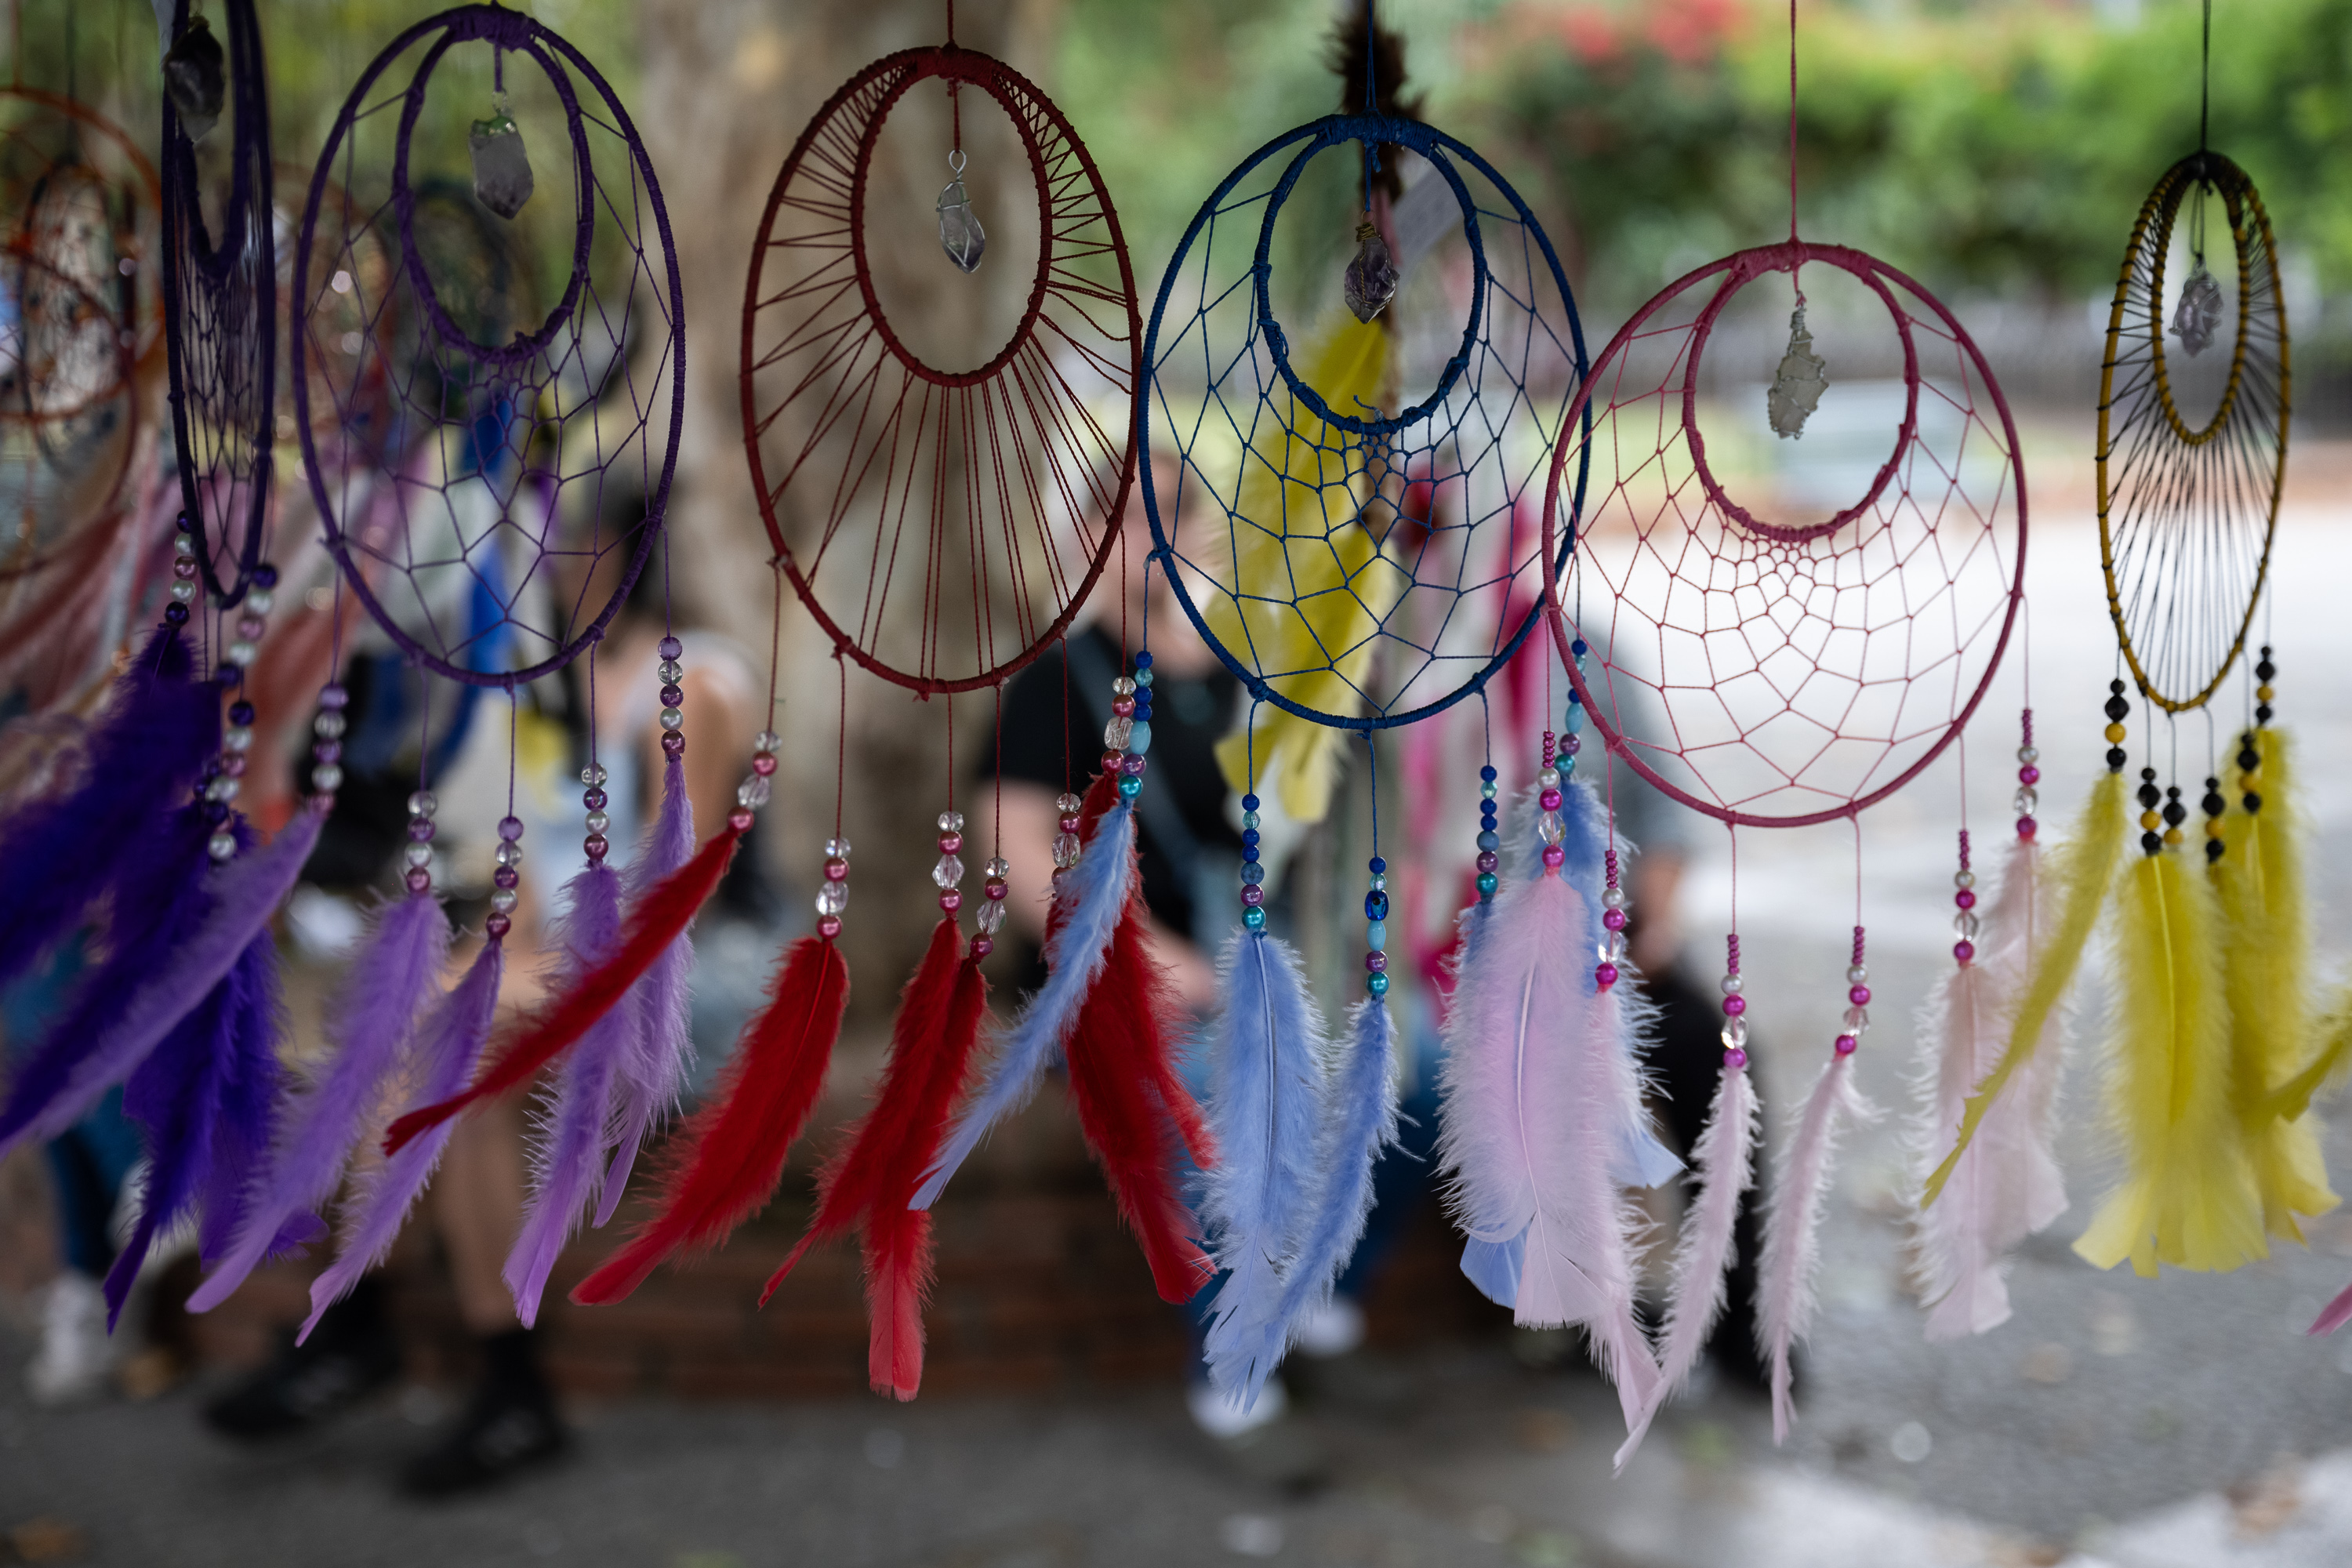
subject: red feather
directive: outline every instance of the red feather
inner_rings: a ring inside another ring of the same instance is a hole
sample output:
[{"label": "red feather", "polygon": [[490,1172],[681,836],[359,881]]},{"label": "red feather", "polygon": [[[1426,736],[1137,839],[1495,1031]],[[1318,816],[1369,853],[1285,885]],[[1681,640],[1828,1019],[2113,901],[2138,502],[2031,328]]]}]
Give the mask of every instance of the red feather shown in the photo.
[{"label": "red feather", "polygon": [[1084,1005],[1065,1051],[1069,1086],[1087,1142],[1100,1163],[1125,1219],[1143,1247],[1161,1299],[1180,1304],[1190,1300],[1214,1269],[1196,1241],[1198,1226],[1178,1190],[1174,1171],[1175,1136],[1181,1136],[1205,1169],[1213,1153],[1200,1113],[1176,1071],[1171,1044],[1178,1005],[1164,973],[1150,956],[1139,881],[1116,930],[1105,967]]},{"label": "red feather", "polygon": [[685,1247],[712,1247],[772,1197],[787,1154],[813,1110],[839,1033],[848,993],[846,966],[834,943],[810,935],[793,943],[776,971],[767,1007],[747,1023],[715,1094],[690,1118],[664,1164],[659,1209],[624,1247],[571,1292],[580,1304],[613,1304],[626,1298],[663,1261]]},{"label": "red feather", "polygon": [[388,1128],[384,1152],[394,1154],[421,1132],[450,1118],[475,1102],[519,1088],[577,1040],[614,1005],[687,927],[722,879],[742,835],[731,826],[707,843],[688,862],[649,891],[630,911],[619,947],[614,954],[538,1015],[487,1072],[461,1094],[400,1117]]}]

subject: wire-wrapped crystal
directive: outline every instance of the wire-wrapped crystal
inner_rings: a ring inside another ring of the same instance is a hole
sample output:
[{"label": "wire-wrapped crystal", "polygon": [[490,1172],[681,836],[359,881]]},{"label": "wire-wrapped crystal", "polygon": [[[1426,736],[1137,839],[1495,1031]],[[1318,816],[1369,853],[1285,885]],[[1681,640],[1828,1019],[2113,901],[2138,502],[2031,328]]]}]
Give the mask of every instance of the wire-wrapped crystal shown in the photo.
[{"label": "wire-wrapped crystal", "polygon": [[218,121],[226,99],[226,70],[223,48],[202,16],[192,17],[163,59],[164,89],[184,133],[193,141],[201,141]]},{"label": "wire-wrapped crystal", "polygon": [[964,273],[973,273],[981,264],[987,241],[983,226],[974,212],[962,176],[966,159],[960,148],[950,154],[949,162],[953,177],[938,198],[937,208],[940,243],[949,258]]},{"label": "wire-wrapped crystal", "polygon": [[484,205],[502,218],[512,219],[534,193],[534,178],[520,129],[501,105],[492,118],[473,121],[469,137],[476,195]]},{"label": "wire-wrapped crystal", "polygon": [[1809,416],[1814,412],[1826,387],[1825,361],[1811,352],[1812,340],[1806,324],[1806,308],[1801,300],[1792,314],[1790,342],[1768,393],[1768,414],[1771,428],[1782,438],[1799,437]]},{"label": "wire-wrapped crystal", "polygon": [[2171,330],[2189,356],[2198,355],[2212,343],[2225,302],[2221,288],[2200,258],[2185,283],[2172,319]]},{"label": "wire-wrapped crystal", "polygon": [[1365,221],[1357,229],[1358,247],[1346,269],[1344,282],[1345,301],[1360,321],[1369,323],[1381,312],[1392,300],[1399,285],[1399,273],[1387,243],[1372,222]]}]

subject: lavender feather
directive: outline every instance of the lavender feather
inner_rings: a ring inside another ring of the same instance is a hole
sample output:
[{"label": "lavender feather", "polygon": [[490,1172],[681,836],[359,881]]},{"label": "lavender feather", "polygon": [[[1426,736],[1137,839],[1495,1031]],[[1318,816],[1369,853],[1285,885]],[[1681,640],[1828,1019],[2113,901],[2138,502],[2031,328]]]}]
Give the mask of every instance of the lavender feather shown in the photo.
[{"label": "lavender feather", "polygon": [[[593,1218],[595,1226],[604,1226],[617,1207],[646,1132],[676,1111],[688,1078],[694,1055],[690,1024],[690,981],[694,960],[689,924],[655,961],[621,1005],[632,1014],[630,1044],[618,1061],[614,1089],[621,1117],[618,1139]],[[625,895],[633,904],[688,861],[697,846],[692,807],[681,757],[671,757],[666,766],[662,804],[656,819],[645,836],[625,879]]]},{"label": "lavender feather", "polygon": [[1202,1211],[1213,1234],[1216,1261],[1225,1275],[1212,1300],[1204,1349],[1213,1377],[1244,1409],[1250,1407],[1268,1372],[1284,1289],[1307,1238],[1318,1190],[1317,1155],[1326,1116],[1328,1041],[1323,1020],[1307,993],[1296,953],[1277,937],[1242,929],[1229,941],[1221,964],[1221,1010],[1211,1029],[1209,1121],[1219,1152],[1219,1163],[1202,1177]]},{"label": "lavender feather", "polygon": [[438,901],[428,892],[380,906],[353,959],[326,1031],[336,1054],[319,1081],[289,1098],[266,1174],[256,1185],[246,1222],[226,1258],[189,1298],[188,1310],[205,1312],[225,1300],[275,1250],[285,1226],[331,1201],[350,1155],[380,1106],[429,1005],[436,999],[452,933]]},{"label": "lavender feather", "polygon": [[1778,1169],[1765,1221],[1756,1331],[1758,1347],[1769,1363],[1775,1444],[1784,1441],[1793,1418],[1791,1352],[1808,1328],[1816,1305],[1812,1279],[1818,1260],[1820,1223],[1837,1131],[1844,1121],[1867,1120],[1875,1114],[1853,1086],[1851,1056],[1833,1055],[1803,1108],[1796,1132]]},{"label": "lavender feather", "polygon": [[[1598,993],[1591,973],[1608,934],[1602,921],[1606,853],[1613,839],[1622,858],[1631,858],[1635,847],[1614,834],[1610,813],[1591,781],[1573,778],[1562,789],[1563,873],[1583,899],[1584,915],[1580,950],[1586,991]],[[1656,1187],[1683,1171],[1683,1162],[1660,1139],[1643,1097],[1637,1094],[1625,1103],[1626,1114],[1617,1131],[1612,1169],[1616,1180],[1628,1186]],[[1614,991],[1618,1030],[1616,1049],[1640,1079],[1643,1046],[1654,1036],[1656,1007],[1633,985],[1622,982]],[[1617,966],[1627,981],[1634,978],[1631,960],[1620,960]]]},{"label": "lavender feather", "polygon": [[[358,1171],[347,1205],[341,1256],[311,1283],[311,1310],[297,1339],[306,1339],[327,1310],[388,1254],[416,1197],[430,1178],[456,1126],[454,1120],[434,1125],[382,1163]],[[404,1100],[410,1109],[436,1103],[464,1089],[491,1031],[503,973],[502,943],[488,941],[458,984],[436,1005],[420,1026],[411,1059],[415,1086]]]},{"label": "lavender feather", "polygon": [[123,1081],[195,1004],[219,983],[268,923],[295,883],[315,844],[323,817],[316,809],[303,809],[264,847],[247,849],[211,870],[202,889],[211,902],[206,914],[151,973],[136,977],[134,989],[110,1025],[97,1031],[86,1055],[76,1064],[63,1089],[30,1123],[27,1131],[45,1139],[57,1136],[80,1118],[112,1085]]},{"label": "lavender feather", "polygon": [[165,817],[219,742],[218,688],[191,680],[192,657],[179,632],[167,626],[155,635],[116,684],[105,716],[86,735],[84,783],[65,795],[36,802],[13,814],[0,831],[0,885],[9,890],[0,906],[0,986],[27,971],[41,954],[82,926],[94,903],[118,882],[141,880],[136,849],[150,821]]},{"label": "lavender feather", "polygon": [[1114,931],[1126,907],[1135,873],[1132,807],[1124,802],[1104,813],[1084,857],[1062,877],[1055,924],[1045,947],[1048,978],[999,1037],[988,1081],[966,1107],[908,1206],[928,1210],[968,1156],[994,1125],[1030,1102],[1048,1066],[1067,1038],[1106,962]]}]

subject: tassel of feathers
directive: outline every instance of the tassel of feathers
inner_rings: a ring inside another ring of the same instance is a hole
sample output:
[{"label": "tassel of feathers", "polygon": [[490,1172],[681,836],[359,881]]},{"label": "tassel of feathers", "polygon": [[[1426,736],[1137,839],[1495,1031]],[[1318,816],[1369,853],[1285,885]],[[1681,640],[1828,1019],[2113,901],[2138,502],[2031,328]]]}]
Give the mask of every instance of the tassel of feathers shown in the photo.
[{"label": "tassel of feathers", "polygon": [[1829,1167],[1842,1124],[1875,1115],[1853,1086],[1851,1052],[1835,1052],[1809,1097],[1777,1171],[1764,1225],[1757,1321],[1758,1347],[1769,1363],[1775,1444],[1784,1442],[1793,1419],[1791,1353],[1807,1331],[1816,1307],[1814,1280],[1819,1251],[1819,1229],[1829,1184]]},{"label": "tassel of feathers", "polygon": [[[610,1167],[604,1176],[593,1222],[598,1228],[607,1224],[621,1199],[646,1135],[675,1113],[693,1067],[689,986],[694,960],[689,921],[659,952],[621,1005],[631,1011],[629,1042],[615,1066],[614,1094],[618,1128]],[[655,889],[685,866],[695,852],[695,826],[681,753],[667,760],[661,805],[625,877],[625,898],[632,907],[648,899]]]}]

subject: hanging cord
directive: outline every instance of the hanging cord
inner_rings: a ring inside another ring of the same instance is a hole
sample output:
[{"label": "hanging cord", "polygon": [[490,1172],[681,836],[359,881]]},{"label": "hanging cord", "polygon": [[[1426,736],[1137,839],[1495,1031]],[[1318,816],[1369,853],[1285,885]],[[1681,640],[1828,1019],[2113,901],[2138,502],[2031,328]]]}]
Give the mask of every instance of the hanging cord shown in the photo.
[{"label": "hanging cord", "polygon": [[2201,26],[2200,154],[2209,149],[2210,103],[2210,78],[2211,0],[2203,0]]},{"label": "hanging cord", "polygon": [[[1371,0],[1365,0],[1366,98],[1365,104],[1367,115],[1376,117],[1380,114],[1376,85],[1376,67],[1378,48],[1378,33],[1375,7]],[[1364,210],[1368,219],[1370,214],[1373,176],[1381,172],[1377,142],[1369,139],[1365,142]]]},{"label": "hanging cord", "polygon": [[1789,167],[1790,222],[1790,238],[1792,243],[1798,239],[1797,207],[1798,183],[1797,162],[1798,142],[1797,108],[1798,79],[1797,35],[1797,0],[1790,0],[1790,53]]},{"label": "hanging cord", "polygon": [[844,788],[845,780],[845,752],[847,722],[846,667],[837,648],[835,655],[840,685],[840,721],[837,738],[836,795],[834,837],[838,839],[842,833]]},{"label": "hanging cord", "polygon": [[778,705],[777,689],[781,646],[781,623],[783,589],[782,561],[780,557],[772,561],[772,643],[766,729],[774,732]]}]

